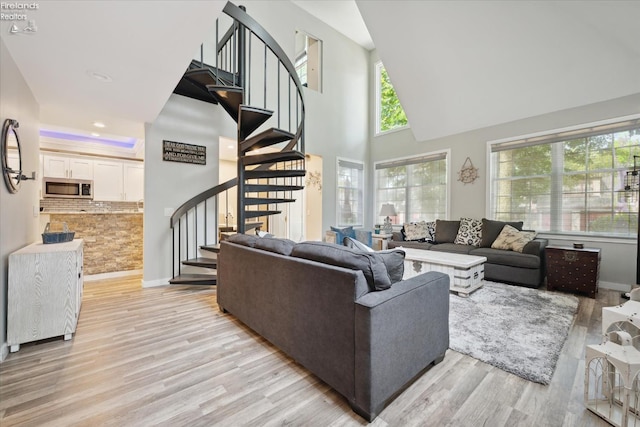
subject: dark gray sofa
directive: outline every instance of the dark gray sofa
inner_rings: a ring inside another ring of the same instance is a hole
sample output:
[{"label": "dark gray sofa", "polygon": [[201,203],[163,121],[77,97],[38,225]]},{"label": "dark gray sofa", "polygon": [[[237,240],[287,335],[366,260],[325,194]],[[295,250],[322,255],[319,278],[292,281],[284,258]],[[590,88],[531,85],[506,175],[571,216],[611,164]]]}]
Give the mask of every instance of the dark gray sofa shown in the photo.
[{"label": "dark gray sofa", "polygon": [[[466,245],[453,243],[460,221],[436,221],[442,229],[440,233],[436,224],[435,242],[405,241],[401,232],[394,232],[392,239],[388,244],[389,249],[402,247],[472,255],[486,257],[487,261],[484,265],[484,276],[486,280],[513,284],[533,288],[538,288],[544,283],[546,276],[546,264],[545,249],[548,244],[548,239],[536,238],[525,246],[522,253],[506,250],[490,248],[491,244],[500,232],[500,221],[492,221],[483,219],[483,226],[491,236],[484,236],[479,246]],[[522,223],[509,222],[508,224],[522,227]]]},{"label": "dark gray sofa", "polygon": [[[394,283],[386,290],[372,291],[368,282],[374,269],[374,257],[344,246],[319,242],[290,243],[281,239],[240,239],[236,242],[225,241],[221,243],[218,264],[217,301],[221,310],[232,314],[320,378],[346,398],[354,411],[369,421],[373,420],[385,406],[431,365],[441,362],[449,345],[449,279],[447,275],[432,272]],[[337,266],[350,258],[371,263],[371,269],[359,270]],[[317,259],[328,260],[336,266],[313,260],[317,253]]]}]

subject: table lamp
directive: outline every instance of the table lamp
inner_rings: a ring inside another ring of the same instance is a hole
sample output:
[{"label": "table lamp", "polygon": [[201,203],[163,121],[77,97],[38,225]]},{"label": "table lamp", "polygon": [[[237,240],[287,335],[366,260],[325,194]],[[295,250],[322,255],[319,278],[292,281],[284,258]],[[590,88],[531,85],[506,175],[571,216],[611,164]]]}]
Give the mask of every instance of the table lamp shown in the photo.
[{"label": "table lamp", "polygon": [[384,224],[382,228],[382,232],[386,234],[391,234],[393,231],[390,216],[394,216],[397,215],[395,208],[393,204],[383,204],[380,211],[379,216],[385,216]]}]

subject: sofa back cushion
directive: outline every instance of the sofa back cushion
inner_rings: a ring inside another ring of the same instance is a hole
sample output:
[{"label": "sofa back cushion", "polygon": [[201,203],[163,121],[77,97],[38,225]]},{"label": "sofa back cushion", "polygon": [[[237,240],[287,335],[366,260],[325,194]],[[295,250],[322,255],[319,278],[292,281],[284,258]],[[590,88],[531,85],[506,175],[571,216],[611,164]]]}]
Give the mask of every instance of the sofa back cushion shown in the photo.
[{"label": "sofa back cushion", "polygon": [[256,239],[254,247],[257,249],[260,249],[276,253],[283,255],[288,256],[290,255],[292,250],[296,243],[292,240],[279,238],[269,237],[264,237]]},{"label": "sofa back cushion", "polygon": [[226,240],[231,242],[245,246],[251,247],[255,247],[256,241],[260,239],[254,235],[249,235],[240,233],[229,236]]},{"label": "sofa back cushion", "polygon": [[435,235],[435,243],[454,243],[457,236],[460,225],[460,221],[436,220]]},{"label": "sofa back cushion", "polygon": [[507,224],[515,228],[520,231],[523,226],[523,221],[513,222],[507,222],[485,219],[487,218],[482,218],[482,235],[480,243],[480,247],[491,247],[493,243],[500,234],[504,226]]},{"label": "sofa back cushion", "polygon": [[291,255],[293,257],[301,258],[350,269],[362,271],[371,291],[378,291],[390,288],[392,283],[388,273],[386,265],[382,256],[374,252],[370,253],[352,249],[347,247],[325,242],[303,242],[295,245],[292,250]]}]

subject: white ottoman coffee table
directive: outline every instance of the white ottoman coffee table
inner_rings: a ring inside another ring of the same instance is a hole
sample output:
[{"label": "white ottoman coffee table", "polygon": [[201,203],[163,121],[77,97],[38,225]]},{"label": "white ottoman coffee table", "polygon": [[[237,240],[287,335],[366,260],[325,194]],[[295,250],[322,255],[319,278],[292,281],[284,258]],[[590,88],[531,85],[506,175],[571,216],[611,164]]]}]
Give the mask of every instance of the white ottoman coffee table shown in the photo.
[{"label": "white ottoman coffee table", "polygon": [[488,260],[484,257],[451,253],[409,248],[399,248],[406,252],[403,279],[407,279],[428,271],[438,271],[449,275],[450,279],[450,291],[455,293],[460,296],[467,297],[476,290],[482,287],[484,283],[484,263]]}]

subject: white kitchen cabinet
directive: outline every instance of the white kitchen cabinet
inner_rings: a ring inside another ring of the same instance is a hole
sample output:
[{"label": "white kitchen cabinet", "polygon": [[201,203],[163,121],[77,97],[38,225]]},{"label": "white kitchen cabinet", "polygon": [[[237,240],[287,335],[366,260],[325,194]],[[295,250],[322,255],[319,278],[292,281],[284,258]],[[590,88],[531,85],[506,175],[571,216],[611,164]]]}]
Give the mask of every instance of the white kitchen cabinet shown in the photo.
[{"label": "white kitchen cabinet", "polygon": [[123,190],[124,194],[124,200],[129,201],[139,201],[144,199],[144,165],[140,163],[125,163],[123,164],[124,170],[123,180],[124,184]]},{"label": "white kitchen cabinet", "polygon": [[94,180],[93,187],[94,201],[121,201],[124,199],[123,178],[123,162],[107,160],[94,160]]},{"label": "white kitchen cabinet", "polygon": [[9,255],[8,272],[8,288],[7,343],[11,352],[19,351],[20,344],[64,335],[64,340],[69,340],[76,329],[82,300],[83,286],[83,239],[77,239],[70,242],[53,244],[34,243]]},{"label": "white kitchen cabinet", "polygon": [[94,160],[87,158],[81,158],[52,155],[43,155],[43,167],[44,177],[61,178],[86,179],[90,180],[94,179],[94,174],[93,170],[94,166]]}]

